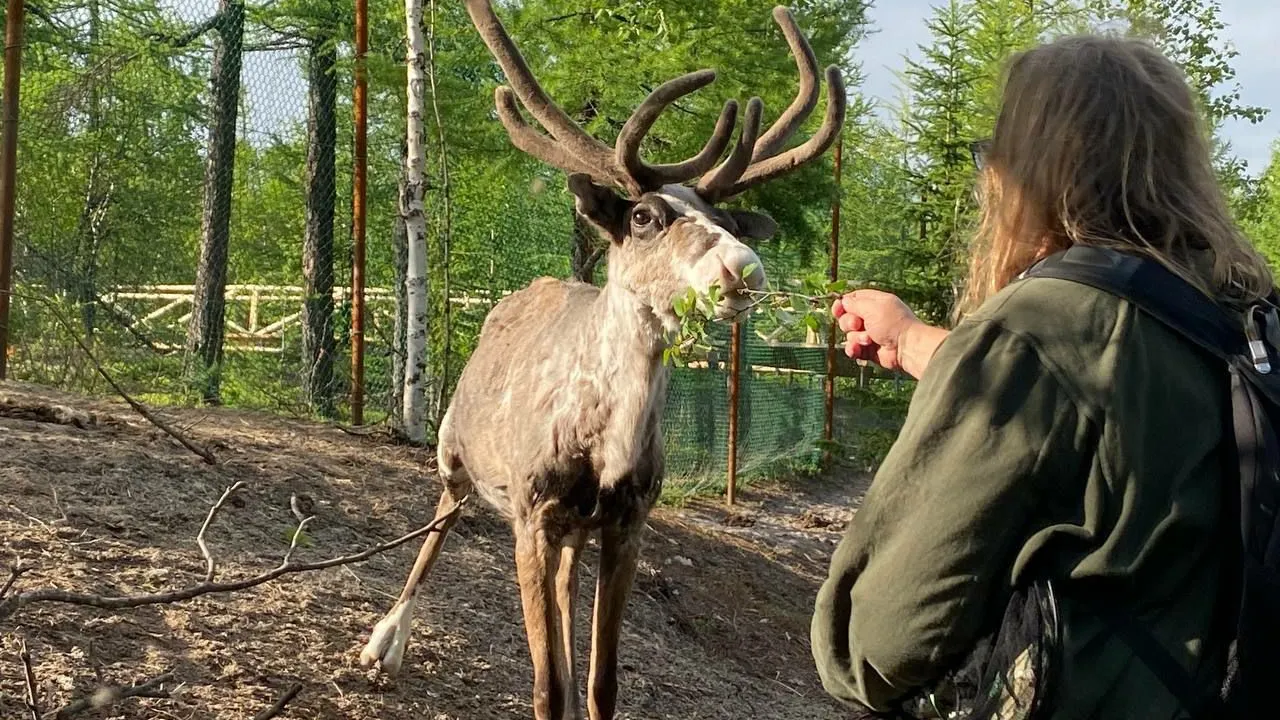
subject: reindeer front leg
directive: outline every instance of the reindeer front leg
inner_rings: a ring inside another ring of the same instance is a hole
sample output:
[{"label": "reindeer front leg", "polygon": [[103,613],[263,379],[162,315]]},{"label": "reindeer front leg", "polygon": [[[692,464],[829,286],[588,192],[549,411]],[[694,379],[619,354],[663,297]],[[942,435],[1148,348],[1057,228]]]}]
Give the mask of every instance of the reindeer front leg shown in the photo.
[{"label": "reindeer front leg", "polygon": [[561,537],[550,537],[543,521],[546,516],[535,512],[533,518],[517,520],[515,527],[517,576],[520,587],[523,612],[534,673],[533,705],[536,720],[563,720],[566,716],[569,673],[569,661],[565,656],[559,609],[556,599],[556,587],[562,558]]},{"label": "reindeer front leg", "polygon": [[588,699],[589,720],[612,720],[616,709],[618,652],[623,616],[637,568],[642,522],[631,528],[605,527],[601,534],[600,567],[598,577],[593,620]]},{"label": "reindeer front leg", "polygon": [[566,536],[560,549],[560,562],[556,578],[556,599],[559,611],[562,649],[562,657],[566,664],[565,668],[563,693],[565,698],[564,717],[577,720],[580,716],[577,675],[575,629],[576,602],[578,587],[578,559],[587,538],[586,530],[573,530]]}]

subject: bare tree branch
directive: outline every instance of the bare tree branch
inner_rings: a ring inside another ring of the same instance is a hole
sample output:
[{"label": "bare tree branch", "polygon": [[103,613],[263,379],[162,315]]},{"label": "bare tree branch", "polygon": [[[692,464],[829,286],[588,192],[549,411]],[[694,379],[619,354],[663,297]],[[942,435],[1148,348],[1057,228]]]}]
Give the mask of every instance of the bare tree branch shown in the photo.
[{"label": "bare tree branch", "polygon": [[355,554],[337,557],[314,563],[294,563],[291,558],[292,547],[281,564],[275,568],[252,577],[230,582],[204,582],[193,586],[157,593],[128,596],[110,596],[68,591],[56,588],[43,588],[15,594],[0,601],[0,620],[7,618],[25,606],[36,603],[49,602],[85,606],[110,610],[179,602],[210,594],[240,591],[270,582],[288,574],[316,571],[359,562],[392,549],[432,532],[438,532],[441,525],[457,515],[465,505],[469,496],[465,496],[449,513],[410,533]]},{"label": "bare tree branch", "polygon": [[315,516],[309,516],[302,519],[299,523],[291,537],[290,545],[282,561],[282,565],[288,565],[297,546],[299,540],[305,528]]},{"label": "bare tree branch", "polygon": [[276,717],[285,709],[286,705],[294,699],[303,687],[301,683],[295,683],[282,694],[271,706],[254,716],[253,720],[270,720]]},{"label": "bare tree branch", "polygon": [[238,481],[224,490],[223,494],[219,499],[210,509],[202,526],[197,535],[196,541],[206,562],[206,569],[205,582],[213,582],[216,571],[216,561],[205,542],[205,534],[218,512],[231,495],[244,486],[243,481]]},{"label": "bare tree branch", "polygon": [[205,33],[220,26],[224,18],[224,12],[217,13],[203,21],[191,27],[185,32],[177,36],[171,36],[158,32],[151,32],[146,35],[149,39],[163,43],[175,49],[186,47]]},{"label": "bare tree branch", "polygon": [[602,247],[598,247],[593,250],[591,254],[583,263],[583,274],[589,277],[596,267],[604,255],[606,248]]},{"label": "bare tree branch", "polygon": [[0,589],[0,601],[4,598],[17,580],[25,573],[29,571],[30,567],[23,567],[20,562],[14,565],[10,570],[10,575],[3,586]]},{"label": "bare tree branch", "polygon": [[131,408],[149,422],[176,440],[187,449],[199,456],[208,464],[216,465],[217,461],[210,451],[193,443],[180,432],[159,418],[147,408],[127,393],[104,368],[93,353],[61,311],[52,302],[45,298],[17,293],[11,293],[12,297],[33,301],[44,305],[71,336],[94,367],[97,372]]},{"label": "bare tree branch", "polygon": [[51,716],[57,720],[64,720],[87,710],[101,709],[116,704],[123,700],[134,697],[166,699],[171,697],[169,692],[160,686],[172,679],[175,674],[171,671],[144,682],[127,686],[111,686],[100,688],[91,695],[74,701],[45,716],[47,718]]},{"label": "bare tree branch", "polygon": [[25,637],[20,639],[20,659],[23,665],[26,693],[25,704],[31,716],[31,720],[41,720],[38,697],[37,685],[32,664],[31,657],[26,644]]}]

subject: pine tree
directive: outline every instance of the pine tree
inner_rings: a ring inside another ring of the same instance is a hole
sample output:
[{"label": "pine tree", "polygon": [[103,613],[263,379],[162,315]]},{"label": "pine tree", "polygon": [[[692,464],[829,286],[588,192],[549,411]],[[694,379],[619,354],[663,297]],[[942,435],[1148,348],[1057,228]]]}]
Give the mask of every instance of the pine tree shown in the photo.
[{"label": "pine tree", "polygon": [[917,311],[934,320],[941,320],[953,304],[957,279],[974,205],[972,191],[975,174],[968,145],[988,129],[978,127],[978,89],[984,73],[983,65],[972,53],[976,15],[973,3],[954,0],[937,9],[927,23],[934,44],[922,48],[923,60],[909,60],[905,74],[909,90],[908,105],[904,119],[909,146],[908,166],[912,176],[914,208],[911,216],[916,227],[916,241],[908,245],[904,262],[916,269],[918,297],[914,298]]}]

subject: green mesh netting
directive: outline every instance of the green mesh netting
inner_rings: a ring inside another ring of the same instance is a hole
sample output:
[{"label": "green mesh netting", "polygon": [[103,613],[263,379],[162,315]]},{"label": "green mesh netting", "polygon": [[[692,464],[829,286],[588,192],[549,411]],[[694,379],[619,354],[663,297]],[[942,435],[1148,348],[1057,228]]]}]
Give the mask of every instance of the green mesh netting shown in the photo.
[{"label": "green mesh netting", "polygon": [[[743,327],[740,369],[737,458],[739,477],[745,479],[783,463],[802,463],[814,460],[824,423],[824,394],[825,348],[774,347],[762,341],[754,331],[754,323],[747,321]],[[668,475],[673,478],[719,483],[726,477],[728,458],[730,336],[728,326],[716,325],[710,332],[715,350],[707,368],[680,368],[673,370],[664,420]]]}]

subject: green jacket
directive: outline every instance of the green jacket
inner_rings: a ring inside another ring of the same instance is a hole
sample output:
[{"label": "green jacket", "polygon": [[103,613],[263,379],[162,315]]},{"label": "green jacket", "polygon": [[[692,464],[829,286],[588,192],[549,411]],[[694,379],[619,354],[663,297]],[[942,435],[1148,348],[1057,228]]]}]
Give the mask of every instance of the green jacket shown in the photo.
[{"label": "green jacket", "polygon": [[1068,281],[1038,278],[1014,283],[958,325],[937,351],[915,392],[904,426],[831,561],[829,576],[819,593],[812,625],[812,649],[824,686],[833,696],[878,710],[938,678],[999,622],[1013,585],[1038,573],[1058,583],[1065,631],[1060,694],[1050,701],[1052,720],[1175,718],[1179,707],[1150,671],[1092,615],[1071,602],[1076,580],[1103,581],[1113,601],[1132,613],[1193,671],[1213,678],[1221,669],[1220,639],[1210,636],[1220,565],[1219,515],[1224,457],[1219,446],[1230,418],[1226,375],[1212,359],[1124,300]]}]

